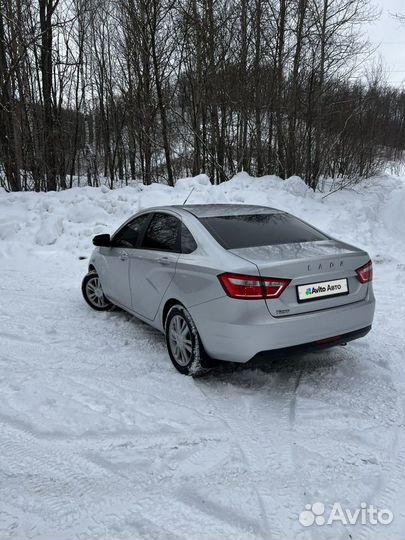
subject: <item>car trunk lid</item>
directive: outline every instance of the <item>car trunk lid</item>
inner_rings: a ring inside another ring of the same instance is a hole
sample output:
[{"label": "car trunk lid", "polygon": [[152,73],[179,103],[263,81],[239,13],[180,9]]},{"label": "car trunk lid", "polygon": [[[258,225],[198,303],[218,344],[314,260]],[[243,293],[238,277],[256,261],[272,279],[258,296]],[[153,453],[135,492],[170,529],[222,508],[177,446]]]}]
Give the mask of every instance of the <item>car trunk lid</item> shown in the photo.
[{"label": "car trunk lid", "polygon": [[[363,300],[366,296],[369,284],[362,284],[357,278],[356,269],[366,263],[369,259],[367,253],[347,244],[331,239],[319,241],[273,245],[233,249],[231,252],[255,264],[263,277],[286,278],[292,280],[279,298],[265,300],[271,316],[281,317],[294,315],[336,307]],[[306,294],[307,290],[315,291],[315,294]],[[300,286],[301,295],[297,293]]]}]

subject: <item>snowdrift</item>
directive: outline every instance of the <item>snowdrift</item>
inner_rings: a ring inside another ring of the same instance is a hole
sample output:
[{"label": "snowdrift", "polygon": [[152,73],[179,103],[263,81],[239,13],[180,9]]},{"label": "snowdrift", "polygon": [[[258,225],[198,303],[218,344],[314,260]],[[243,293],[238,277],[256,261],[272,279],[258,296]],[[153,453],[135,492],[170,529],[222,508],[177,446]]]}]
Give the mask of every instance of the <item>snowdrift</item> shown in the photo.
[{"label": "snowdrift", "polygon": [[364,248],[377,260],[401,259],[403,250],[404,202],[404,183],[402,177],[382,176],[368,179],[352,188],[332,193],[313,193],[299,177],[292,177],[284,181],[275,176],[253,178],[244,173],[240,173],[228,182],[214,187],[206,175],[178,180],[174,188],[159,184],[148,186],[138,185],[111,190],[104,186],[99,188],[83,187],[60,192],[38,193],[31,192],[10,194],[0,190],[0,255],[11,255],[17,246],[24,245],[28,251],[43,247],[49,249],[62,249],[80,255],[87,255],[91,247],[91,240],[94,235],[105,232],[111,233],[126,219],[144,207],[183,203],[193,189],[187,203],[223,203],[228,202],[267,205],[291,212],[335,237]]}]

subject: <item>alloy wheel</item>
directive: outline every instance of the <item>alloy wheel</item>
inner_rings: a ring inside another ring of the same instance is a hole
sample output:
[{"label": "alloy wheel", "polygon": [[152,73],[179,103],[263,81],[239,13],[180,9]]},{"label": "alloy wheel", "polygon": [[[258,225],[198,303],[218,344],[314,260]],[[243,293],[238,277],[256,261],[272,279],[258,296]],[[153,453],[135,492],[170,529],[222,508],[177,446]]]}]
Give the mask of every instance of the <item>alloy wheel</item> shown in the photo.
[{"label": "alloy wheel", "polygon": [[192,341],[190,329],[185,319],[180,315],[176,315],[170,320],[169,327],[169,342],[171,351],[177,363],[181,366],[187,366],[191,360],[192,354]]},{"label": "alloy wheel", "polygon": [[87,282],[86,287],[86,293],[88,298],[93,305],[98,308],[103,308],[108,307],[109,303],[105,297],[102,289],[99,277],[96,275],[90,278]]}]

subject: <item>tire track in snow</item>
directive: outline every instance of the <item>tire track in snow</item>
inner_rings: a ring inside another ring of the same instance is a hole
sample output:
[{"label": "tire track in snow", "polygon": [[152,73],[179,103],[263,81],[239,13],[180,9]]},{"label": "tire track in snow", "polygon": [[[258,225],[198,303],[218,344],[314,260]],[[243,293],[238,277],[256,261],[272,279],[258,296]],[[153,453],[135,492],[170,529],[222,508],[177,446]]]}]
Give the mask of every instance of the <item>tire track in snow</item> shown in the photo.
[{"label": "tire track in snow", "polygon": [[298,372],[294,386],[294,389],[292,397],[290,403],[290,407],[289,418],[290,426],[293,427],[295,423],[295,422],[297,395],[298,388],[303,374],[303,368],[300,368]]},{"label": "tire track in snow", "polygon": [[28,433],[10,428],[6,429],[2,427],[0,449],[3,465],[8,476],[7,490],[0,489],[1,498],[7,497],[21,513],[31,512],[51,523],[56,530],[62,530],[70,526],[74,521],[87,512],[86,507],[80,507],[80,501],[88,499],[96,499],[99,491],[108,485],[109,479],[102,470],[95,465],[90,465],[74,452],[70,452],[63,443],[41,444]]},{"label": "tire track in snow", "polygon": [[[242,446],[237,437],[234,430],[227,419],[221,414],[214,400],[208,396],[200,384],[197,383],[197,387],[207,400],[216,409],[218,418],[223,422],[231,434],[232,440],[239,450],[243,463],[251,470],[251,465]],[[258,499],[261,521],[262,521],[259,532],[263,539],[272,538],[271,529],[263,499],[257,488],[253,487]],[[229,517],[232,520],[233,511]]]},{"label": "tire track in snow", "polygon": [[[268,446],[267,442],[261,447],[266,448],[267,457],[266,466],[271,465],[271,470],[275,472],[281,468],[289,470],[288,475],[297,476],[299,465],[294,458],[293,443],[290,434],[293,424],[297,390],[301,376],[303,370],[299,370],[297,375],[295,365],[291,376],[288,370],[283,369],[278,365],[275,369],[270,366],[264,366],[265,371],[246,368],[236,371],[236,377],[241,383],[242,388],[246,387],[253,392],[266,388],[266,395],[270,400],[266,405],[266,411],[270,415],[265,426],[256,416],[254,410],[249,412],[256,422],[250,422],[250,418],[244,419],[240,427],[241,417],[225,415],[227,410],[236,413],[232,406],[226,406],[227,393],[222,393],[221,389],[215,393],[214,397],[208,396],[208,386],[203,381],[199,381],[199,388],[216,409],[218,417],[222,420],[232,435],[232,439],[239,450],[242,459],[249,471],[252,479],[248,486],[256,493],[262,522],[260,530],[262,538],[282,538],[289,534],[281,524],[279,518],[272,510],[277,504],[273,506],[272,495],[269,494],[268,489],[264,489],[265,495],[262,494],[256,484],[260,477],[260,470],[253,466],[252,458],[247,456],[248,448],[253,440],[258,441],[259,447],[262,443],[263,435],[269,433],[266,428],[276,428],[278,433],[283,433],[283,437],[277,439],[277,447]],[[281,391],[275,396],[271,396],[275,386],[274,382],[281,382],[282,386]],[[233,374],[229,372],[229,380],[233,380]],[[258,387],[255,387],[255,382],[259,382]],[[270,381],[270,388],[266,387]],[[287,379],[284,375],[287,370]],[[222,382],[225,377],[220,377]],[[286,468],[285,462],[289,462]],[[266,473],[271,472],[267,469]]]}]

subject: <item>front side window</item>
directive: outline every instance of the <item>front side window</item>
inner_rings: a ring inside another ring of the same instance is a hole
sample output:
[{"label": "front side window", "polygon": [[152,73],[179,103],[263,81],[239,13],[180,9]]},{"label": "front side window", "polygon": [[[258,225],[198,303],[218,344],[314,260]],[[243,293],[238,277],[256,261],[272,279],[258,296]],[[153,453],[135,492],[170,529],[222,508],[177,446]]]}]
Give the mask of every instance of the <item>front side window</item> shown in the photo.
[{"label": "front side window", "polygon": [[201,223],[205,226],[218,243],[226,249],[234,249],[270,245],[284,244],[326,240],[328,237],[295,217],[284,213],[275,213],[273,214],[260,214],[234,215],[200,218]]},{"label": "front side window", "polygon": [[113,241],[114,246],[119,247],[133,248],[137,247],[138,241],[143,232],[144,228],[147,224],[150,217],[150,213],[146,213],[134,219],[126,225],[114,236]]},{"label": "front side window", "polygon": [[180,252],[180,243],[179,239],[180,233],[180,223],[179,219],[172,215],[163,213],[155,213],[148,227],[142,242],[142,248],[147,249],[160,250],[165,251]]}]

